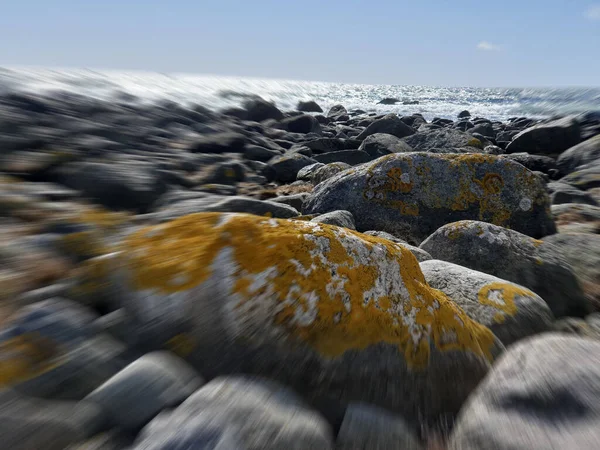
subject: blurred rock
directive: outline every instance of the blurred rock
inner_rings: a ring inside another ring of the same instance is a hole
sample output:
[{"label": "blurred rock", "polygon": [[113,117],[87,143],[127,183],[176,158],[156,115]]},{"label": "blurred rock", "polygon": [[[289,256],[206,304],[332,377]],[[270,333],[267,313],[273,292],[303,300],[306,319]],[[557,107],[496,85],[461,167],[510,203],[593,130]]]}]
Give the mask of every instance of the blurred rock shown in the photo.
[{"label": "blurred rock", "polygon": [[316,223],[320,223],[343,227],[348,229],[355,230],[354,218],[351,213],[347,211],[340,210],[338,211],[334,211],[320,215],[318,215],[309,221]]},{"label": "blurred rock", "polygon": [[531,153],[549,155],[556,155],[579,143],[580,141],[580,127],[578,122],[572,118],[568,117],[553,121],[536,125],[525,130],[513,137],[512,141],[508,145],[506,149],[508,153],[526,152]]},{"label": "blurred rock", "polygon": [[393,135],[399,138],[403,138],[411,135],[415,133],[414,129],[404,123],[399,117],[394,114],[390,114],[381,119],[374,121],[361,133],[357,137],[358,140],[363,140],[369,136],[378,133],[383,133]]},{"label": "blurred rock", "polygon": [[321,107],[314,101],[310,100],[312,101],[302,101],[298,102],[297,109],[298,111],[307,112],[315,112],[322,113],[323,111]]},{"label": "blurred rock", "polygon": [[274,169],[275,175],[275,180],[283,182],[291,182],[296,180],[298,172],[305,167],[317,163],[318,161],[297,153],[295,154],[284,155],[273,159],[268,163],[271,168]]}]

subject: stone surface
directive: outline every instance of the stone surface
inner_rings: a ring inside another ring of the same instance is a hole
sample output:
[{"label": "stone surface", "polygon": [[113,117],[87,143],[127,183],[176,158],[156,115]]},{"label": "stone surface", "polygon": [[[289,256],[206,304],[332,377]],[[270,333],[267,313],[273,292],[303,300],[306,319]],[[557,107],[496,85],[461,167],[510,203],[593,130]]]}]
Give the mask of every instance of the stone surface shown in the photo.
[{"label": "stone surface", "polygon": [[305,167],[320,162],[298,153],[291,153],[293,154],[288,154],[272,159],[268,164],[275,172],[275,180],[285,182],[292,182],[296,180],[298,172]]},{"label": "stone surface", "polygon": [[244,107],[246,111],[246,119],[252,121],[261,122],[270,119],[280,120],[283,119],[283,114],[273,103],[260,99],[253,99],[244,103]]},{"label": "stone surface", "polygon": [[335,121],[341,121],[348,120],[349,118],[348,113],[345,107],[341,105],[336,105],[332,107],[331,108],[327,113],[327,117]]},{"label": "stone surface", "polygon": [[550,197],[552,205],[570,203],[578,203],[599,206],[597,201],[589,194],[574,187],[568,184],[557,182],[547,184],[548,191],[552,191]]},{"label": "stone surface", "polygon": [[405,138],[402,140],[416,151],[449,152],[481,152],[484,147],[490,144],[489,142],[480,140],[467,133],[451,129],[442,129],[426,132],[419,132],[411,136]]},{"label": "stone surface", "polygon": [[86,397],[86,401],[96,404],[101,408],[108,422],[113,426],[125,430],[135,431],[147,424],[151,419],[164,409],[176,406],[182,402],[194,392],[203,385],[203,380],[183,361],[168,352],[154,352],[145,355],[133,362],[96,389]]},{"label": "stone surface", "polygon": [[363,140],[369,136],[378,133],[383,133],[392,135],[401,138],[414,134],[415,130],[403,122],[399,117],[394,114],[390,114],[373,122],[362,132],[357,137],[358,140]]},{"label": "stone surface", "polygon": [[335,449],[340,450],[370,450],[374,449],[389,450],[424,450],[422,446],[412,430],[402,417],[391,414],[384,410],[366,404],[356,403],[351,403],[347,408],[336,442]]},{"label": "stone surface", "polygon": [[347,211],[340,210],[338,211],[334,211],[317,216],[310,220],[314,223],[320,223],[338,226],[353,230],[357,229],[355,227],[354,219],[351,213]]},{"label": "stone surface", "polygon": [[310,100],[312,101],[302,101],[298,102],[297,109],[298,111],[307,112],[317,112],[319,113],[323,112],[322,108],[314,101]]},{"label": "stone surface", "polygon": [[375,133],[365,138],[362,142],[358,150],[364,151],[372,156],[379,157],[391,153],[413,152],[413,149],[408,144],[399,138],[391,134],[381,133]]},{"label": "stone surface", "polygon": [[552,154],[556,155],[576,145],[580,142],[580,128],[579,124],[575,119],[567,117],[562,119],[536,125],[532,127],[528,128],[516,135],[506,148],[507,153],[513,153],[524,152],[547,155]]},{"label": "stone surface", "polygon": [[293,392],[275,383],[266,380],[238,377],[217,378],[200,389],[171,413],[164,413],[152,421],[140,434],[132,450],[200,449],[213,450],[261,450],[266,449],[281,450],[332,449],[332,434],[326,422],[316,413],[309,410]]},{"label": "stone surface", "polygon": [[556,228],[548,212],[549,199],[544,185],[536,176],[519,164],[490,155],[431,154],[421,152],[389,155],[372,162],[343,172],[316,186],[306,203],[303,212],[307,214],[315,214],[343,208],[354,214],[358,231],[377,229],[401,236],[413,244],[418,244],[436,229],[448,222],[465,219],[477,219],[510,227],[535,237],[539,237],[554,233]]},{"label": "stone surface", "polygon": [[527,336],[550,330],[554,318],[548,306],[540,297],[530,290],[518,285],[496,277],[445,261],[435,260],[429,260],[419,264],[426,280],[430,286],[443,292],[453,301],[459,305],[473,320],[485,325],[507,346]]},{"label": "stone surface", "polygon": [[333,162],[317,168],[313,171],[310,177],[310,182],[316,185],[347,169],[351,168],[350,165],[343,162]]},{"label": "stone surface", "polygon": [[147,345],[159,347],[174,339],[186,342],[187,358],[205,377],[234,372],[251,373],[273,377],[313,398],[327,395],[342,401],[365,401],[411,415],[434,416],[442,411],[455,412],[471,390],[485,374],[492,359],[502,347],[489,329],[473,321],[442,293],[427,286],[413,253],[399,245],[342,228],[302,221],[286,221],[239,214],[195,214],[157,227],[143,228],[127,238],[120,249],[119,290],[116,294],[133,320],[130,333]]},{"label": "stone surface", "polygon": [[533,450],[564,449],[597,450],[600,436],[600,342],[594,340],[553,334],[544,334],[523,341],[510,348],[502,357],[485,380],[471,397],[463,409],[451,437],[449,448],[453,450],[507,450],[524,449]]},{"label": "stone surface", "polygon": [[315,161],[326,164],[330,163],[337,162],[345,163],[351,165],[356,165],[365,163],[371,161],[377,157],[367,154],[369,153],[359,150],[341,150],[339,151],[331,152],[313,156]]},{"label": "stone surface", "polygon": [[593,162],[600,160],[600,134],[568,149],[561,153],[557,160],[557,165],[563,173],[567,174],[575,171],[580,167]]},{"label": "stone surface", "polygon": [[582,167],[559,180],[563,183],[569,184],[581,190],[586,190],[600,187],[600,164],[592,165],[589,164]]},{"label": "stone surface", "polygon": [[421,244],[421,248],[430,253],[434,258],[454,263],[516,283],[532,290],[546,302],[557,317],[568,315],[583,316],[589,311],[590,304],[586,299],[572,267],[558,248],[548,242],[537,240],[523,234],[487,223],[475,221],[462,221],[442,226]]}]

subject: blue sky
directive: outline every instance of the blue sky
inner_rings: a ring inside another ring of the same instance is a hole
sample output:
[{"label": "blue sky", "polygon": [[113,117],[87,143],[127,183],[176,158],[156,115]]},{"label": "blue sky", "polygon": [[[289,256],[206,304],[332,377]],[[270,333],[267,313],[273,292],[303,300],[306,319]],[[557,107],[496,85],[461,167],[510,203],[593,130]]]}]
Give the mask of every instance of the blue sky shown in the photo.
[{"label": "blue sky", "polygon": [[0,66],[23,65],[138,70],[178,73],[183,72],[342,82],[460,86],[600,86],[600,1],[558,0],[455,0],[404,1],[398,0],[216,0],[4,0],[0,6]]}]

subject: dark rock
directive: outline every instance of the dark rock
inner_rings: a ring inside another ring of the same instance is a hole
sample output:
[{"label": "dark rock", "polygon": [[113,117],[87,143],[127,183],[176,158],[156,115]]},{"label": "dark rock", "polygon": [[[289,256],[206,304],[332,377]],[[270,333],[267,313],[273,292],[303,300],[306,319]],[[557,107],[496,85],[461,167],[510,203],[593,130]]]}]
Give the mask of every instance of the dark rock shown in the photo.
[{"label": "dark rock", "polygon": [[283,182],[291,182],[296,180],[298,172],[304,167],[317,163],[318,161],[298,153],[292,153],[294,154],[285,155],[275,158],[268,163],[269,167],[275,170],[275,180]]},{"label": "dark rock", "polygon": [[283,114],[273,103],[260,99],[252,99],[254,100],[249,100],[244,103],[244,108],[247,110],[246,119],[257,122],[261,122],[269,119],[280,120],[284,118]]},{"label": "dark rock", "polygon": [[331,108],[327,113],[327,117],[335,121],[345,121],[349,120],[349,116],[347,111],[345,107],[341,105],[336,105],[332,107]]},{"label": "dark rock", "polygon": [[527,153],[511,153],[502,155],[501,157],[515,161],[532,171],[539,171],[548,174],[552,171],[556,171],[557,168],[555,159],[544,155],[534,155]]},{"label": "dark rock", "polygon": [[515,136],[506,149],[508,153],[526,152],[530,153],[550,155],[556,155],[576,145],[580,142],[580,129],[579,124],[574,118],[565,118],[541,124],[528,128]]},{"label": "dark rock", "polygon": [[323,111],[321,107],[314,101],[310,100],[312,101],[302,101],[298,102],[297,109],[298,111],[307,112],[315,112],[322,113]]},{"label": "dark rock", "polygon": [[476,125],[469,129],[469,134],[479,134],[489,139],[495,139],[496,133],[491,123],[487,122],[483,122]]},{"label": "dark rock", "polygon": [[600,164],[595,165],[589,165],[583,166],[575,172],[573,172],[560,179],[560,182],[568,184],[582,190],[586,190],[600,187]]},{"label": "dark rock", "polygon": [[189,152],[200,153],[238,153],[243,152],[246,142],[246,137],[241,134],[233,132],[226,132],[224,133],[215,133],[201,136],[192,143],[189,148]]},{"label": "dark rock", "polygon": [[453,128],[457,129],[464,132],[475,127],[474,126],[470,121],[466,120],[462,121],[461,121],[454,123]]},{"label": "dark rock", "polygon": [[289,149],[289,150],[285,155],[301,154],[309,158],[313,156],[313,150],[308,147],[304,145],[296,145]]},{"label": "dark rock", "polygon": [[390,153],[396,153],[411,152],[414,150],[405,142],[393,135],[381,133],[377,133],[369,136],[363,141],[358,149],[367,153],[372,156],[377,157],[383,156]]},{"label": "dark rock", "polygon": [[596,449],[600,440],[600,429],[598,425],[600,414],[600,343],[594,340],[549,333],[527,339],[511,347],[495,366],[464,407],[450,438],[449,450],[469,450],[492,449],[501,450]]},{"label": "dark rock", "polygon": [[213,166],[206,169],[205,170],[202,177],[202,182],[210,184],[224,184],[222,185],[235,184],[245,180],[246,176],[246,169],[242,164],[235,162],[221,162],[223,163],[218,163]]},{"label": "dark rock", "polygon": [[467,118],[471,116],[470,112],[468,110],[464,110],[460,112],[457,117],[460,118]]},{"label": "dark rock", "polygon": [[276,197],[270,200],[271,201],[276,203],[280,203],[288,205],[294,208],[299,211],[301,210],[304,202],[309,195],[308,193],[299,193],[297,194],[287,195]]},{"label": "dark rock", "polygon": [[281,126],[288,131],[296,133],[300,133],[305,134],[310,133],[323,134],[319,123],[316,118],[310,115],[303,114],[301,115],[284,119],[280,123]]},{"label": "dark rock", "polygon": [[600,136],[596,136],[564,151],[557,160],[557,165],[563,173],[568,174],[575,171],[580,167],[593,162],[600,160]]},{"label": "dark rock", "polygon": [[316,170],[320,168],[325,166],[325,164],[321,163],[316,163],[308,166],[306,166],[301,169],[300,170],[297,175],[297,180],[311,181],[311,179]]},{"label": "dark rock", "polygon": [[422,125],[427,123],[423,117],[419,114],[415,114],[411,116],[405,116],[401,117],[401,120],[405,123],[411,127],[416,130],[417,129]]},{"label": "dark rock", "polygon": [[395,104],[400,102],[400,100],[396,98],[387,97],[389,98],[385,98],[378,102],[377,104],[390,105],[395,105]]},{"label": "dark rock", "polygon": [[445,127],[453,125],[453,121],[451,119],[447,119],[436,117],[432,119],[432,123],[440,126]]},{"label": "dark rock", "polygon": [[356,230],[353,215],[348,211],[339,210],[315,216],[310,222],[328,224],[346,228]]},{"label": "dark rock", "polygon": [[470,134],[453,129],[441,129],[428,132],[419,132],[403,139],[408,145],[417,151],[430,151],[436,149],[448,149],[453,151],[457,148],[463,148],[472,152],[480,152],[485,146],[489,145],[489,142],[480,140],[474,137]]},{"label": "dark rock", "polygon": [[404,105],[418,105],[420,102],[417,100],[405,100],[401,103]]},{"label": "dark rock", "polygon": [[378,156],[372,156],[365,152],[360,150],[343,150],[316,155],[315,155],[313,159],[318,162],[326,164],[334,162],[342,162],[351,165],[356,165],[371,161]]},{"label": "dark rock", "polygon": [[314,185],[316,185],[347,169],[351,168],[351,165],[341,162],[334,162],[316,168],[310,175],[310,182]]},{"label": "dark rock", "polygon": [[572,186],[561,182],[555,182],[553,183],[549,183],[547,187],[551,193],[550,198],[553,205],[569,203],[578,203],[599,206],[598,203],[591,195]]},{"label": "dark rock", "polygon": [[303,145],[309,147],[315,153],[325,153],[335,151],[343,150],[358,149],[361,143],[360,141],[356,140],[349,139],[327,138],[321,138],[313,140],[304,142],[303,141]]},{"label": "dark rock", "polygon": [[590,306],[584,295],[573,269],[566,258],[562,255],[560,249],[544,241],[537,240],[518,232],[487,223],[475,221],[462,221],[446,225],[435,232],[421,244],[421,248],[430,253],[434,258],[450,262],[498,277],[518,284],[534,291],[548,304],[556,317],[569,316],[584,316],[589,312]]},{"label": "dark rock", "polygon": [[244,158],[249,160],[266,162],[277,156],[280,156],[282,153],[278,151],[255,145],[247,145],[244,150]]},{"label": "dark rock", "polygon": [[373,121],[357,138],[359,140],[363,140],[367,137],[374,134],[379,133],[391,134],[399,138],[409,136],[415,133],[415,130],[407,125],[394,114],[390,114],[381,119]]}]

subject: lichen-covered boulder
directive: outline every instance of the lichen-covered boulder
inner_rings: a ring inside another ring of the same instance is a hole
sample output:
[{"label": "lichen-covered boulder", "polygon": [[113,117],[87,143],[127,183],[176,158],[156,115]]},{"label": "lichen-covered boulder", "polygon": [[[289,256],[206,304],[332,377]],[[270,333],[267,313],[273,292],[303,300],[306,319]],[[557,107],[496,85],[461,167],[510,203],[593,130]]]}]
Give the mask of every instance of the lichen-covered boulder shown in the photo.
[{"label": "lichen-covered boulder", "polygon": [[334,211],[316,216],[309,221],[316,223],[320,223],[338,226],[347,228],[352,230],[356,230],[352,214],[347,211],[339,210],[341,211]]},{"label": "lichen-covered boulder", "polygon": [[429,285],[444,292],[450,299],[456,303],[474,320],[489,327],[505,346],[509,345],[518,340],[528,336],[550,330],[553,322],[553,316],[547,304],[540,297],[530,290],[516,284],[493,276],[444,261],[436,260],[431,260],[420,263],[421,269]]},{"label": "lichen-covered boulder", "polygon": [[559,317],[567,315],[582,316],[589,312],[590,306],[584,295],[580,285],[570,264],[557,247],[543,241],[532,238],[516,231],[477,221],[461,221],[443,226],[424,241],[420,247],[437,259],[447,261],[507,280],[528,288],[537,294],[548,304],[555,316]]},{"label": "lichen-covered boulder", "polygon": [[50,299],[21,308],[14,317],[10,319],[0,331],[0,387],[11,387],[23,394],[36,397],[79,400],[121,369],[126,363],[123,356],[125,349],[121,344],[107,336],[96,332],[93,325],[96,316],[84,307],[73,302],[60,299]]},{"label": "lichen-covered boulder", "polygon": [[438,153],[443,153],[454,152],[459,153],[468,152],[481,153],[486,146],[492,144],[488,141],[477,138],[468,133],[452,129],[439,129],[425,132],[421,130],[417,133],[402,139],[401,140],[417,151],[428,151]]},{"label": "lichen-covered boulder", "polygon": [[217,378],[200,389],[173,411],[161,414],[142,430],[131,450],[201,449],[206,450],[297,450],[314,449],[327,450],[332,448],[332,432],[325,420],[317,413],[309,409],[291,390],[267,380],[238,376]]},{"label": "lichen-covered boulder", "polygon": [[116,271],[124,308],[133,319],[130,332],[138,338],[137,345],[171,346],[209,378],[224,373],[252,373],[273,377],[313,397],[332,396],[344,401],[364,401],[404,412],[406,416],[438,414],[442,411],[455,412],[469,393],[485,374],[494,356],[502,347],[489,329],[472,320],[441,292],[428,286],[412,253],[400,245],[343,228],[303,221],[270,219],[250,215],[207,213],[187,216],[158,226],[143,228],[130,235],[121,245],[120,264]]},{"label": "lichen-covered boulder", "polygon": [[600,441],[600,342],[591,339],[546,333],[522,341],[513,346],[501,357],[485,380],[472,395],[463,409],[453,431],[448,448],[452,450],[514,450],[518,449],[537,450],[560,449],[596,450]]},{"label": "lichen-covered boulder", "polygon": [[434,154],[418,152],[384,156],[369,164],[365,164],[343,172],[318,185],[303,206],[304,214],[317,214],[339,209],[348,210],[355,216],[358,231],[377,229],[401,236],[416,245],[442,225],[458,220],[475,219],[513,228],[528,235],[539,237],[555,232],[555,226],[549,214],[549,200],[545,187],[539,178],[520,164],[491,155],[467,154]]},{"label": "lichen-covered boulder", "polygon": [[321,167],[316,168],[310,177],[310,182],[316,185],[337,174],[352,167],[351,165],[341,162],[334,162],[325,165]]}]

